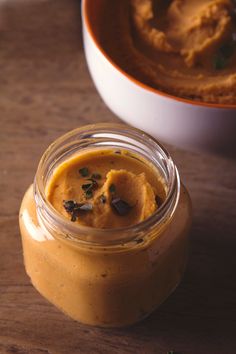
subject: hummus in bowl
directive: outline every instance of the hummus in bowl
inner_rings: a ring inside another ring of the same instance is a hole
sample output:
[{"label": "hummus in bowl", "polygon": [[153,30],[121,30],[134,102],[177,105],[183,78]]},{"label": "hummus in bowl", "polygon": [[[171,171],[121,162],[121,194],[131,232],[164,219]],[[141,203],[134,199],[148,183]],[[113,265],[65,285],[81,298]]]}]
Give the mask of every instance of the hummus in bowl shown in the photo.
[{"label": "hummus in bowl", "polygon": [[139,81],[153,88],[174,96],[203,102],[232,105],[236,105],[236,2],[232,0],[174,0],[170,1],[152,0],[116,0],[104,2],[101,16],[103,24],[100,28],[99,39],[102,47],[112,60],[116,64],[127,73]]},{"label": "hummus in bowl", "polygon": [[231,155],[235,155],[236,147],[235,135],[236,123],[236,71],[235,26],[234,14],[236,2],[225,0],[174,0],[170,1],[132,0],[82,0],[83,41],[88,67],[97,90],[108,107],[121,119],[137,128],[141,129],[160,140],[182,148]]}]

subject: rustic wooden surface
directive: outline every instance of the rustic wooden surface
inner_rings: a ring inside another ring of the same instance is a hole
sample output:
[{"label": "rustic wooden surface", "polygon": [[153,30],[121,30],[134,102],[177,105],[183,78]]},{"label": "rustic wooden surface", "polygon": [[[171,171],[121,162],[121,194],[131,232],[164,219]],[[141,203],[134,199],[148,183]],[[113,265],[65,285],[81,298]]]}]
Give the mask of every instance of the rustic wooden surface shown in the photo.
[{"label": "rustic wooden surface", "polygon": [[118,121],[116,117],[110,113],[99,97],[88,74],[81,42],[79,0],[8,0],[0,2],[0,163],[0,196],[1,200],[0,215],[0,353],[35,354],[75,353],[96,354],[131,353],[164,354],[171,350],[180,354],[229,354],[236,353],[236,212],[236,170],[235,161],[222,157],[194,154],[169,147],[184,180],[190,191],[194,206],[194,218],[191,236],[191,252],[188,266],[184,280],[172,296],[151,317],[134,327],[118,330],[105,330],[84,326],[69,319],[40,296],[31,285],[24,271],[18,221],[18,210],[24,191],[32,181],[39,158],[49,143],[62,134],[85,123],[103,121]]}]

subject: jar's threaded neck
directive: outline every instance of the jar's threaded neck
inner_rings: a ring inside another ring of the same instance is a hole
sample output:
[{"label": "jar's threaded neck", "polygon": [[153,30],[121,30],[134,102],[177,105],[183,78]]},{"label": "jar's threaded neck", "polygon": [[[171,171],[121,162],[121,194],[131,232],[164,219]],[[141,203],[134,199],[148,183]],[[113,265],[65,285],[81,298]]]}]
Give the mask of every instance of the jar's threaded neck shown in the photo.
[{"label": "jar's threaded neck", "polygon": [[[123,242],[127,242],[134,239],[158,226],[166,218],[172,215],[176,207],[178,201],[180,189],[180,184],[178,172],[174,163],[168,152],[154,139],[141,131],[122,124],[105,124],[99,124],[91,125],[76,129],[68,133],[57,140],[46,150],[40,161],[35,178],[34,185],[34,192],[38,217],[46,229],[51,233],[55,233],[60,236],[75,241],[102,245],[117,244]],[[164,202],[153,215],[144,221],[136,225],[117,229],[99,229],[83,226],[73,223],[66,219],[54,209],[47,199],[46,192],[46,187],[51,175],[56,167],[74,154],[90,149],[100,149],[102,148],[118,148],[127,150],[141,156],[144,160],[148,160],[159,170],[165,181],[167,188],[167,195]]]}]

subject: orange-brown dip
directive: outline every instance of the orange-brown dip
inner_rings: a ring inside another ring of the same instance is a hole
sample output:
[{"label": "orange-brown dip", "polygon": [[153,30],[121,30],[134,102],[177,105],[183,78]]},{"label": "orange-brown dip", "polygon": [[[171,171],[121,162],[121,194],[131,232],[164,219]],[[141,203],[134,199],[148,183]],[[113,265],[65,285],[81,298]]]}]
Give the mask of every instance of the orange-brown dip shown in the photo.
[{"label": "orange-brown dip", "polygon": [[236,104],[236,3],[232,0],[127,0],[115,0],[111,1],[105,0],[103,7],[103,20],[99,35],[102,46],[115,63],[132,76],[145,84],[176,96],[213,103]]},{"label": "orange-brown dip", "polygon": [[117,228],[134,225],[145,220],[155,212],[159,205],[160,201],[164,202],[165,196],[165,187],[157,170],[150,164],[146,163],[140,158],[124,150],[98,150],[96,151],[90,151],[71,158],[62,164],[55,170],[47,188],[47,198],[57,211],[71,220],[80,224],[97,228]]},{"label": "orange-brown dip", "polygon": [[[158,168],[133,151],[94,148],[86,151],[80,151],[54,167],[48,178],[44,188],[46,199],[42,205],[34,195],[32,185],[26,192],[21,205],[20,214],[20,225],[26,271],[36,289],[48,300],[72,318],[86,324],[110,327],[117,327],[129,325],[143,319],[162,303],[178,284],[184,272],[188,250],[188,233],[191,221],[191,208],[188,194],[182,185],[169,201],[169,207],[164,215],[157,213],[163,202],[167,200],[168,188],[164,181]],[[35,177],[42,177],[41,168]],[[47,210],[50,205],[50,214]]]}]

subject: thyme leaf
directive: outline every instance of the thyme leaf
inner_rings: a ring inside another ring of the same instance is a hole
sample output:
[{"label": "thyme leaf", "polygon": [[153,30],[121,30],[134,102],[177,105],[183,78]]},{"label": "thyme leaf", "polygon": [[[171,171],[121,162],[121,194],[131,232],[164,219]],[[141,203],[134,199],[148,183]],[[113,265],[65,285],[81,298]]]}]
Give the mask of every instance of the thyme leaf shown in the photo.
[{"label": "thyme leaf", "polygon": [[132,208],[127,202],[119,198],[115,198],[111,200],[111,205],[114,211],[120,216],[125,216],[129,213]]},{"label": "thyme leaf", "polygon": [[95,179],[99,180],[103,177],[98,173],[93,173],[91,177],[91,178],[97,180]]},{"label": "thyme leaf", "polygon": [[110,193],[114,194],[116,190],[116,188],[114,184],[111,184],[109,188]]},{"label": "thyme leaf", "polygon": [[99,198],[100,198],[101,203],[104,204],[106,203],[106,197],[103,193]]},{"label": "thyme leaf", "polygon": [[227,64],[227,60],[221,55],[219,55],[215,57],[213,63],[214,69],[217,70],[221,70],[225,68]]},{"label": "thyme leaf", "polygon": [[94,210],[92,204],[86,203],[78,203],[72,200],[63,200],[63,205],[65,209],[71,216],[71,221],[74,222],[75,222],[81,212],[86,212]]},{"label": "thyme leaf", "polygon": [[79,169],[79,172],[82,177],[86,177],[89,176],[89,169],[86,167],[82,167],[84,168]]}]

